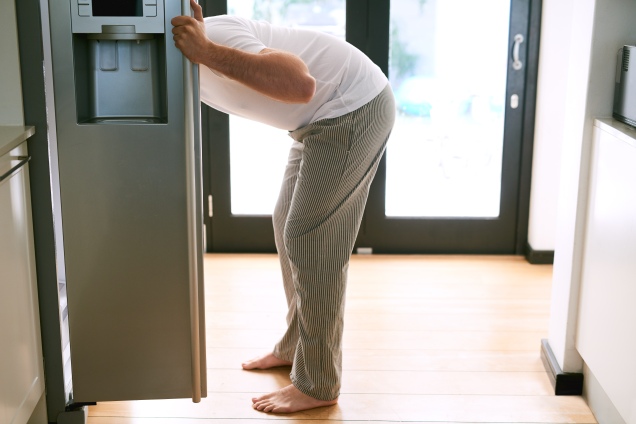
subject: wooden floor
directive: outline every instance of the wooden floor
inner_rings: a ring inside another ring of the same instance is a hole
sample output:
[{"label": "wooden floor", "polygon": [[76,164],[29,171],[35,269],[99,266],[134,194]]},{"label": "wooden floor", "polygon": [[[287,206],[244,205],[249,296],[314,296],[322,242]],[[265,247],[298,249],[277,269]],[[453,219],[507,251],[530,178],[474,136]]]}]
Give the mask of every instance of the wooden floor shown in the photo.
[{"label": "wooden floor", "polygon": [[242,371],[240,361],[271,350],[285,326],[285,304],[276,257],[272,255],[232,255],[212,254],[205,257],[209,394],[200,404],[177,400],[101,403],[89,409],[89,424],[255,424],[284,419],[284,424],[297,423],[311,424],[320,422],[385,423],[411,422],[428,423],[596,423],[594,417],[581,397],[555,396],[540,360],[540,340],[547,336],[552,266],[530,265],[521,257],[503,256],[354,256],[350,266],[345,327],[343,384],[339,405],[283,416],[260,413],[251,408],[251,397],[289,385],[288,367],[272,371]]}]

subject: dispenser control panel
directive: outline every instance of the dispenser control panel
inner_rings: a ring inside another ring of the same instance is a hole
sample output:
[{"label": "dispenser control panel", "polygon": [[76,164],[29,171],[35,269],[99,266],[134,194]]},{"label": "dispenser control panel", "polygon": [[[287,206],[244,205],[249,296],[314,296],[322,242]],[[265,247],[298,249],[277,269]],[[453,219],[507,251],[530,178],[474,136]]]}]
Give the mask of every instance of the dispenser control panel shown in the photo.
[{"label": "dispenser control panel", "polygon": [[71,0],[72,28],[73,33],[95,34],[103,32],[103,26],[110,27],[117,25],[133,26],[136,34],[164,33],[164,0]]}]

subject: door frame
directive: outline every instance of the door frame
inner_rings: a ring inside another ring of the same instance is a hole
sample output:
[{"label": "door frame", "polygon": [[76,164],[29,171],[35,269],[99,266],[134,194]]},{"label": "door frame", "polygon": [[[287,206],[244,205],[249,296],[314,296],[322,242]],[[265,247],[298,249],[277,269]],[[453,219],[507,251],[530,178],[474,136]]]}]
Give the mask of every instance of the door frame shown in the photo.
[{"label": "door frame", "polygon": [[[516,178],[517,197],[512,226],[514,233],[514,242],[484,250],[481,246],[481,236],[474,237],[468,244],[458,248],[454,247],[451,240],[435,249],[424,249],[416,245],[398,246],[393,243],[378,243],[378,236],[367,236],[374,220],[373,214],[384,210],[384,198],[386,171],[386,157],[382,159],[371,192],[356,247],[372,247],[375,253],[460,253],[525,254],[528,248],[527,238],[529,213],[538,65],[542,0],[519,0],[527,4],[528,11],[525,70],[525,90],[521,93],[523,110],[520,119],[521,141],[515,156],[518,160],[503,166],[517,167]],[[204,158],[204,199],[214,199],[205,205],[206,252],[276,252],[270,216],[232,217],[230,209],[230,179],[215,178],[211,169],[217,169],[216,175],[230,175],[229,117],[204,105],[202,109],[203,150]],[[347,40],[366,54],[387,74],[388,70],[390,0],[348,0],[346,5],[347,15]],[[221,0],[200,0],[205,16],[228,13],[226,2]],[[464,238],[466,226],[472,220],[467,220],[452,230],[457,238]],[[439,239],[434,230],[429,236]],[[216,143],[215,149],[211,148],[211,143]],[[211,206],[214,210],[214,217],[211,212]]]}]

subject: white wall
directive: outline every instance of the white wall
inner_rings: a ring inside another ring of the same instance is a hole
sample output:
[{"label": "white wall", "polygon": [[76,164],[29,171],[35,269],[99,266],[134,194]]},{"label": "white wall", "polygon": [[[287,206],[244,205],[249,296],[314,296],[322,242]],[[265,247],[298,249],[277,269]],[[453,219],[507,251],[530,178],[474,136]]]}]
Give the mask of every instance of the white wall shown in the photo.
[{"label": "white wall", "polygon": [[561,153],[564,135],[564,116],[566,108],[567,69],[568,65],[572,26],[572,12],[573,2],[569,0],[543,0],[537,93],[532,178],[528,235],[528,243],[535,251],[554,251],[555,244]]},{"label": "white wall", "polygon": [[[583,270],[597,264],[601,258],[585,254],[593,135],[594,118],[611,116],[613,99],[616,53],[621,45],[636,43],[636,2],[628,0],[543,0],[544,11],[541,63],[540,67],[539,110],[536,131],[539,144],[534,158],[540,158],[547,149],[543,144],[548,140],[561,146],[560,171],[558,178],[558,201],[554,245],[555,257],[550,322],[548,340],[558,362],[564,372],[583,372],[584,364],[589,366],[588,374],[597,377],[602,389],[607,391],[607,401],[597,402],[599,396],[589,400],[591,404],[614,408],[612,404],[622,401],[615,393],[624,393],[624,388],[614,392],[608,389],[606,373],[607,366],[613,366],[615,356],[612,352],[592,350],[603,348],[589,331],[598,330],[597,323],[585,326],[585,303],[581,306],[581,293],[586,294]],[[539,240],[534,225],[542,225],[542,220],[538,219],[540,203],[548,189],[541,190],[545,159],[534,162],[539,167],[533,181],[538,183],[533,189],[533,205],[532,240]],[[625,384],[633,384],[631,376],[619,375],[617,379]],[[636,414],[633,404],[627,414],[632,423]],[[608,331],[615,327],[608,321],[599,324]],[[611,303],[607,305],[609,312],[621,302]],[[598,300],[598,296],[588,295],[586,300]],[[564,56],[559,55],[558,49],[564,51]],[[627,339],[634,334],[623,334]],[[604,281],[594,281],[602,286]],[[587,363],[588,358],[593,359],[592,363]]]},{"label": "white wall", "polygon": [[0,94],[0,125],[24,125],[19,58],[19,54],[17,36],[17,27],[14,1],[5,1],[3,0],[0,5],[0,59]]},{"label": "white wall", "polygon": [[586,168],[580,168],[590,141],[584,141],[583,132],[586,119],[586,107],[593,29],[593,21],[596,0],[543,0],[536,117],[534,154],[528,242],[534,250],[555,250],[555,258],[549,336],[549,343],[562,369],[567,372],[581,372],[583,364],[575,348],[575,336],[578,305],[581,233],[576,231],[582,224],[579,207],[586,199],[579,192],[580,181],[586,181]]},{"label": "white wall", "polygon": [[[567,372],[580,372],[584,366],[575,346],[587,208],[593,121],[596,117],[611,116],[616,53],[619,47],[628,42],[629,34],[634,32],[633,26],[636,4],[631,0],[568,0],[570,7],[570,36],[563,39],[549,41],[568,44],[569,55],[566,69],[565,109],[556,116],[563,121],[563,137],[555,245],[555,256],[549,340],[552,349],[563,370]],[[564,0],[544,0],[544,7],[549,8]],[[561,12],[566,20],[568,11],[562,7]],[[563,101],[562,97],[555,96],[555,101]]]},{"label": "white wall", "polygon": [[[555,254],[549,341],[556,358],[565,372],[582,372],[583,363],[575,348],[575,335],[578,306],[583,238],[587,193],[587,178],[589,167],[589,153],[591,142],[591,134],[585,134],[586,121],[592,121],[586,114],[595,8],[596,0],[570,0],[571,29],[569,38],[551,42],[565,42],[568,46],[568,63],[565,69],[566,75],[565,106],[558,117],[564,121],[561,168],[559,179],[559,198],[557,212],[557,228],[555,242]],[[561,0],[548,0],[553,3]]]}]

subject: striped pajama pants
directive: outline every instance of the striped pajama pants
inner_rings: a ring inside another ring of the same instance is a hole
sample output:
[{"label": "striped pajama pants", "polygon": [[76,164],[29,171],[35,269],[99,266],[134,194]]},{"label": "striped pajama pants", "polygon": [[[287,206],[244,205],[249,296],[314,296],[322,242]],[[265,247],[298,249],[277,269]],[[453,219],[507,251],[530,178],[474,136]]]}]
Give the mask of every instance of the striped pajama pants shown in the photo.
[{"label": "striped pajama pants", "polygon": [[286,333],[273,349],[274,356],[292,362],[291,381],[301,392],[319,400],[332,400],[338,397],[341,384],[343,323],[348,264],[361,221],[371,184],[384,150],[395,119],[395,103],[389,85],[377,97],[357,110],[337,118],[321,120],[289,133],[294,140],[290,153],[280,194],[273,215],[274,233],[281,266],[288,308]]}]

